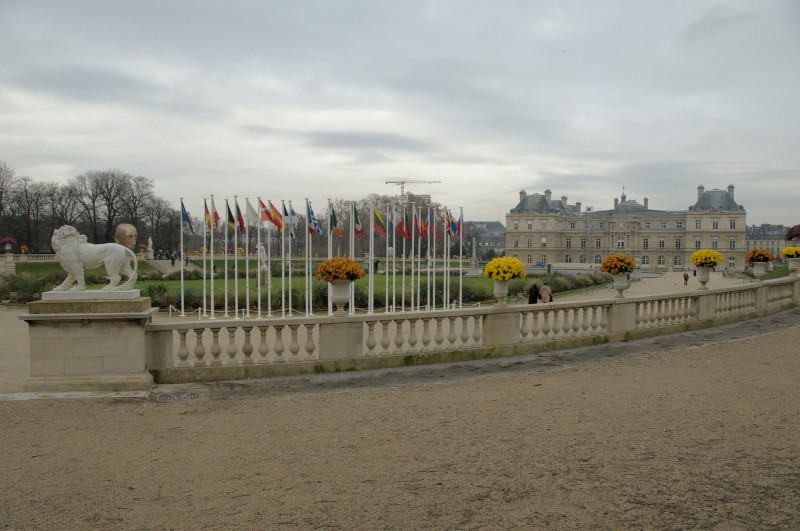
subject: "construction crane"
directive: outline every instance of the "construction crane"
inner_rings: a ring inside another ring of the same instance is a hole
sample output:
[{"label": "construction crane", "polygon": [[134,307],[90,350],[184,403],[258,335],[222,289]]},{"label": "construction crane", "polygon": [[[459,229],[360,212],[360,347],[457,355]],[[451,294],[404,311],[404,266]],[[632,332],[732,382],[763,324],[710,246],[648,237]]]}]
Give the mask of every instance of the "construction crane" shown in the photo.
[{"label": "construction crane", "polygon": [[399,184],[401,188],[401,198],[404,198],[405,196],[404,188],[406,183],[411,183],[415,184],[420,183],[425,183],[429,184],[434,183],[441,183],[441,181],[433,180],[419,180],[401,179],[396,180],[389,180],[384,183],[387,184]]}]

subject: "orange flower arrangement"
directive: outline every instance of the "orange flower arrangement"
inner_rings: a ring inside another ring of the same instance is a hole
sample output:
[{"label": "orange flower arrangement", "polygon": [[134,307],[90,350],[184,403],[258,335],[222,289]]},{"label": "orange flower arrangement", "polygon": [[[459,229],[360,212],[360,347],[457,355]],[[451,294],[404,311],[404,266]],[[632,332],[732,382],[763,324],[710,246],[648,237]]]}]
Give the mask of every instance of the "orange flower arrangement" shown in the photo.
[{"label": "orange flower arrangement", "polygon": [[635,267],[635,263],[632,257],[618,253],[615,253],[608,256],[602,263],[600,267],[600,271],[609,273],[613,275],[621,273],[630,273]]},{"label": "orange flower arrangement", "polygon": [[774,254],[769,251],[769,250],[761,248],[752,248],[747,254],[745,258],[746,262],[751,263],[766,263],[774,260]]},{"label": "orange flower arrangement", "polygon": [[330,283],[340,280],[354,281],[365,276],[364,270],[352,259],[348,257],[341,257],[337,258],[332,258],[324,261],[318,266],[315,276],[316,280],[323,280]]}]

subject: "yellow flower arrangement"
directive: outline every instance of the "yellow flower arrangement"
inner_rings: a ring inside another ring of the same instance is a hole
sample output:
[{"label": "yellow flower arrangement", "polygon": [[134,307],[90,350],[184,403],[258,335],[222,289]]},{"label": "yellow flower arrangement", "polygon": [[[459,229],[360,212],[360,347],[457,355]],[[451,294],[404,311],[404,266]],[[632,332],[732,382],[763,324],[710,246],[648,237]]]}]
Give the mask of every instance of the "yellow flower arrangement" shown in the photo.
[{"label": "yellow flower arrangement", "polygon": [[354,281],[365,276],[364,270],[352,259],[348,257],[340,257],[325,260],[318,266],[315,276],[316,280],[322,280],[331,283],[337,280],[343,280]]},{"label": "yellow flower arrangement", "polygon": [[800,246],[787,246],[789,247],[784,247],[781,251],[782,256],[785,258],[800,258]]},{"label": "yellow flower arrangement", "polygon": [[509,280],[516,278],[526,278],[526,273],[522,263],[519,259],[511,257],[499,257],[491,260],[486,266],[483,271],[484,277],[502,281]]},{"label": "yellow flower arrangement", "polygon": [[747,254],[745,258],[746,262],[751,263],[766,263],[774,260],[774,254],[769,251],[769,250],[761,248],[752,248]]},{"label": "yellow flower arrangement", "polygon": [[614,253],[605,258],[600,267],[600,271],[610,273],[612,276],[620,273],[630,273],[635,267],[635,263],[632,257],[618,253]]},{"label": "yellow flower arrangement", "polygon": [[238,247],[236,251],[237,251],[237,254],[241,255],[245,254],[245,251],[243,247]]},{"label": "yellow flower arrangement", "polygon": [[719,251],[705,249],[696,251],[691,255],[690,261],[696,266],[701,267],[713,267],[723,262],[724,256]]}]

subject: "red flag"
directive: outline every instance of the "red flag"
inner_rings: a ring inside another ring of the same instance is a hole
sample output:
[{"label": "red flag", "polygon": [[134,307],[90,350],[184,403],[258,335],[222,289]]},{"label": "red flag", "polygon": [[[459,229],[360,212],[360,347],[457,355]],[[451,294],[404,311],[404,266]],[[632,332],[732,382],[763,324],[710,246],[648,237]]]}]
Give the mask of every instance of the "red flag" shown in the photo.
[{"label": "red flag", "polygon": [[269,201],[268,202],[269,204],[270,216],[272,223],[275,225],[279,232],[282,232],[283,224],[283,218],[279,210]]},{"label": "red flag", "polygon": [[353,210],[354,214],[354,235],[360,238],[364,236],[364,229],[359,219],[357,209],[355,206]]},{"label": "red flag", "polygon": [[274,223],[274,221],[271,215],[269,210],[259,197],[258,203],[259,201],[259,217],[261,221],[268,221]]}]

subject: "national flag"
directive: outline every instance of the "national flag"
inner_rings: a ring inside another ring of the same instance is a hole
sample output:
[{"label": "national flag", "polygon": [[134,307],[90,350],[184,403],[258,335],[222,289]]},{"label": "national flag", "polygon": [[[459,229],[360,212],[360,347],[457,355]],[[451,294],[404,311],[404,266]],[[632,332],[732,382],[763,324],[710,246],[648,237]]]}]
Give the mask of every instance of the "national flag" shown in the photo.
[{"label": "national flag", "polygon": [[215,203],[213,197],[211,199],[211,217],[213,221],[213,225],[215,229],[219,232],[220,222],[220,216],[215,206]]},{"label": "national flag", "polygon": [[236,221],[231,211],[228,201],[226,199],[227,219],[227,223],[228,223],[231,230],[235,230]]},{"label": "national flag", "polygon": [[310,202],[307,201],[307,223],[309,234],[313,236],[318,233],[320,236],[324,236],[324,232],[319,224],[312,207]]},{"label": "national flag", "polygon": [[461,237],[463,228],[463,213],[460,213],[460,215],[457,224],[457,233],[459,237]]},{"label": "national flag", "polygon": [[343,233],[338,226],[338,222],[337,217],[333,205],[330,205],[331,214],[329,221],[329,229],[335,236],[339,237],[343,237]]},{"label": "national flag", "polygon": [[251,225],[256,225],[260,220],[259,216],[253,206],[249,203],[249,199],[246,198],[245,214],[247,223]]},{"label": "national flag", "polygon": [[389,235],[391,235],[394,229],[394,215],[392,211],[388,211],[390,212],[387,212],[387,217],[386,219],[387,225],[386,227],[388,236]]},{"label": "national flag", "polygon": [[414,208],[413,221],[415,229],[416,229],[418,238],[422,238],[424,235],[424,231],[425,227],[423,222],[420,222],[416,208]]},{"label": "national flag", "polygon": [[242,234],[245,234],[245,229],[246,225],[240,209],[238,203],[238,202],[235,198],[236,218],[238,225],[239,223],[240,230]]},{"label": "national flag", "polygon": [[295,212],[293,208],[292,203],[291,201],[288,201],[289,205],[289,223],[295,227],[299,222],[298,217]]},{"label": "national flag", "polygon": [[403,222],[404,230],[404,239],[408,240],[409,239],[411,238],[411,227],[409,223],[408,215],[408,211],[406,209],[404,212],[404,224]]},{"label": "national flag", "polygon": [[374,229],[379,235],[383,236],[387,236],[387,230],[382,217],[379,211],[375,205],[373,205],[374,223]]},{"label": "national flag", "polygon": [[279,232],[282,232],[283,228],[283,217],[278,209],[268,199],[270,217],[272,222],[276,227]]},{"label": "national flag", "polygon": [[212,217],[208,207],[207,201],[208,200],[204,199],[204,217],[205,223],[209,230],[211,229],[212,219]]},{"label": "national flag", "polygon": [[450,236],[452,240],[458,239],[458,229],[455,218],[448,212],[448,216],[447,218],[449,222],[448,225],[448,231]]},{"label": "national flag", "polygon": [[267,221],[274,222],[271,215],[270,211],[260,198],[258,199],[259,209],[259,218],[261,222]]},{"label": "national flag", "polygon": [[359,219],[357,209],[355,206],[353,210],[354,214],[354,235],[360,238],[364,236],[364,229]]},{"label": "national flag", "polygon": [[404,224],[401,216],[398,210],[394,209],[393,215],[394,219],[394,224],[395,228],[402,238],[406,239],[409,237],[406,234],[406,228]]},{"label": "national flag", "polygon": [[181,201],[181,214],[182,222],[186,223],[188,226],[191,234],[193,235],[195,234],[192,225],[191,220],[187,211],[186,210],[182,198]]},{"label": "national flag", "polygon": [[[289,231],[289,236],[294,238],[294,225],[291,216],[287,210],[285,202],[282,199],[283,216],[283,220],[284,218],[286,224]],[[290,207],[291,209],[291,202]]]}]

